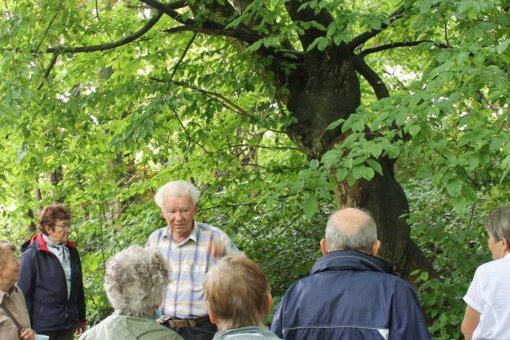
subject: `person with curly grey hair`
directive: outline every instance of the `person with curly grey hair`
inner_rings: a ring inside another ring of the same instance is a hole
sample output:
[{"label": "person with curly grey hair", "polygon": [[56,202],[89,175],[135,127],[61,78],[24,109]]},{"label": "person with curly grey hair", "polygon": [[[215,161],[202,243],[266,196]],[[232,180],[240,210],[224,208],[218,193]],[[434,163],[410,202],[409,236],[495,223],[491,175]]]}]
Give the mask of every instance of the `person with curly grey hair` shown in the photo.
[{"label": "person with curly grey hair", "polygon": [[510,223],[510,206],[502,206],[491,210],[486,223],[486,228],[488,236],[488,246],[492,254],[493,261],[484,264],[478,267],[464,299],[467,305],[464,318],[461,326],[461,330],[466,339],[510,339]]},{"label": "person with curly grey hair", "polygon": [[167,339],[174,340],[183,338],[171,330],[159,324],[153,319],[155,310],[161,303],[164,290],[169,283],[170,269],[166,261],[159,252],[138,246],[132,246],[114,255],[107,263],[104,285],[108,299],[114,309],[114,313],[97,325],[85,332],[79,339],[84,340],[110,340],[119,339],[128,340],[135,339],[152,340]]}]

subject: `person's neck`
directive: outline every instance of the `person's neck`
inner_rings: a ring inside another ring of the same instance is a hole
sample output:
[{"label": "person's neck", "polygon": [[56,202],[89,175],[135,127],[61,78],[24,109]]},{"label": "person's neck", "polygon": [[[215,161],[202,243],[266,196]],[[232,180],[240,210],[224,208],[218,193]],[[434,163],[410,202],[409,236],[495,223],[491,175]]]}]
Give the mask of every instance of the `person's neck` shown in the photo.
[{"label": "person's neck", "polygon": [[180,234],[172,232],[171,232],[173,240],[177,243],[180,243],[187,239],[192,234],[193,230],[192,231],[185,235]]},{"label": "person's neck", "polygon": [[6,293],[9,293],[14,285],[15,282],[9,281],[2,279],[0,279],[0,290]]},{"label": "person's neck", "polygon": [[154,316],[154,309],[152,308],[150,308],[143,314],[147,317],[152,319]]},{"label": "person's neck", "polygon": [[218,320],[218,322],[216,325],[219,332],[230,330],[247,327],[264,327],[264,324],[261,320],[258,324],[242,325],[232,325],[227,322],[222,322]]},{"label": "person's neck", "polygon": [[44,235],[44,238],[47,240],[45,241],[53,245],[61,247],[61,246],[65,246],[66,244],[66,242],[56,242],[52,239],[51,238],[49,235]]}]

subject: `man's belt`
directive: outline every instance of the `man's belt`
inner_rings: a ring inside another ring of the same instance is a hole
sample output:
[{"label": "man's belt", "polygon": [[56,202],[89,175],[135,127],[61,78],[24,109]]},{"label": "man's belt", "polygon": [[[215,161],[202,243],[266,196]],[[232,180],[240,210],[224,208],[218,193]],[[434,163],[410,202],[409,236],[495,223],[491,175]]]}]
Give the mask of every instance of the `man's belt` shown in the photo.
[{"label": "man's belt", "polygon": [[202,316],[204,317],[200,317],[191,319],[183,319],[171,318],[167,320],[165,322],[169,328],[175,329],[186,328],[194,328],[199,327],[199,325],[205,322],[210,322],[209,317],[207,316]]}]

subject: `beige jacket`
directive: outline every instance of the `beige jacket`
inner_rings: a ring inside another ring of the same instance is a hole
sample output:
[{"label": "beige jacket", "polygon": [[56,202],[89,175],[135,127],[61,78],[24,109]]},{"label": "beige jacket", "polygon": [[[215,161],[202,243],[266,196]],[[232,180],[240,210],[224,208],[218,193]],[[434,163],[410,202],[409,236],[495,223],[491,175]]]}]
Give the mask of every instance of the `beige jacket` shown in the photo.
[{"label": "beige jacket", "polygon": [[[5,292],[0,289],[0,303],[3,307],[8,309],[11,313],[24,328],[31,328],[29,316],[22,291],[15,285],[10,292]],[[10,317],[6,315],[3,309],[0,309],[0,339],[5,340],[15,340],[19,339],[18,330],[15,323],[11,319]]]}]

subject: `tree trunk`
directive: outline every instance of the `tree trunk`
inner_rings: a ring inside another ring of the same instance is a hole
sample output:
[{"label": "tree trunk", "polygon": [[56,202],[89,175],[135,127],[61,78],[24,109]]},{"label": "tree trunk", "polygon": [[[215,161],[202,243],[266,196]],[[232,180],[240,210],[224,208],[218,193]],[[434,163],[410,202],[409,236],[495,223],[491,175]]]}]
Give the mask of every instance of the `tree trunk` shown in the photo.
[{"label": "tree trunk", "polygon": [[410,273],[417,268],[435,275],[435,271],[430,263],[419,250],[414,242],[410,237],[410,228],[406,221],[409,211],[408,201],[404,191],[394,177],[393,162],[385,157],[379,160],[383,171],[383,175],[376,174],[371,181],[360,180],[351,187],[345,182],[338,182],[336,196],[339,207],[358,207],[370,212],[378,226],[378,237],[381,241],[382,245],[379,255],[390,263],[394,264],[398,272],[407,279],[411,281]]},{"label": "tree trunk", "polygon": [[[319,159],[324,152],[334,147],[335,142],[343,136],[325,130],[330,123],[341,118],[347,119],[360,106],[360,84],[355,69],[351,53],[346,46],[333,46],[320,53],[314,52],[306,54],[302,62],[286,79],[287,83],[279,85],[288,88],[287,107],[296,119],[296,123],[288,127],[288,136],[304,149],[310,159]],[[336,194],[338,207],[358,207],[369,211],[378,225],[378,236],[382,243],[380,256],[394,265],[402,276],[409,279],[412,271],[418,269],[427,271],[434,276],[435,272],[430,262],[423,255],[410,237],[410,228],[406,221],[409,210],[407,198],[400,184],[395,180],[392,160],[382,157],[379,162],[383,171],[382,175],[376,174],[371,181],[359,180],[350,188],[346,181],[337,183]]]}]

